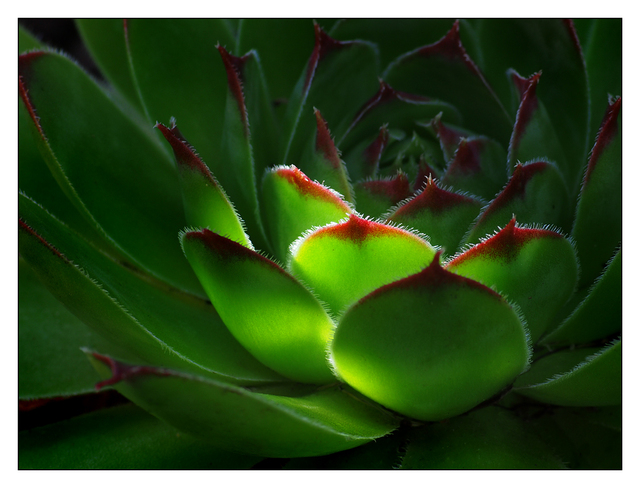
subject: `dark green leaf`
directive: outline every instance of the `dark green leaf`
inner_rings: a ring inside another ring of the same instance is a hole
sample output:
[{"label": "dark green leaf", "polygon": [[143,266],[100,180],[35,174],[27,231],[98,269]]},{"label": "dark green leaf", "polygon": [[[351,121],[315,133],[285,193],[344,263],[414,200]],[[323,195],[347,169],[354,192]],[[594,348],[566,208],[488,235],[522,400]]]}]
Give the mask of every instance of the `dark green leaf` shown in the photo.
[{"label": "dark green leaf", "polygon": [[211,443],[235,451],[270,457],[301,457],[327,454],[355,447],[387,434],[396,428],[397,422],[390,414],[361,400],[339,386],[324,388],[307,395],[292,397],[252,392],[245,389],[202,378],[181,374],[168,370],[131,366],[115,362],[107,357],[95,354],[88,356],[103,378],[113,377],[103,383],[113,385],[121,393],[156,416],[184,432]]},{"label": "dark green leaf", "polygon": [[99,348],[121,359],[135,360],[134,356],[127,354],[94,332],[64,307],[40,282],[25,260],[19,259],[18,304],[18,395],[20,399],[48,398],[94,392],[94,386],[100,378],[88,362],[80,347]]},{"label": "dark green leaf", "polygon": [[[571,195],[575,195],[587,153],[589,118],[587,76],[581,48],[571,21],[556,19],[485,19],[478,21],[477,30],[481,49],[486,54],[483,59],[483,70],[488,81],[505,105],[511,98],[510,80],[505,74],[510,67],[525,77],[542,70],[543,74],[537,91],[538,97],[544,104],[564,152],[568,163],[567,185]],[[516,104],[511,112],[515,114]]]},{"label": "dark green leaf", "polygon": [[54,53],[37,52],[21,56],[19,63],[22,99],[38,132],[41,151],[53,175],[65,194],[88,221],[104,236],[146,270],[190,291],[202,293],[196,278],[186,264],[179,247],[177,234],[185,224],[175,166],[162,148],[146,131],[122,113],[95,82],[74,63],[65,57]]},{"label": "dark green leaf", "polygon": [[138,469],[243,469],[252,467],[260,458],[252,456],[227,452],[202,441],[181,433],[133,405],[124,405],[85,415],[51,425],[20,433],[18,440],[18,469]]},{"label": "dark green leaf", "polygon": [[386,81],[396,89],[435,98],[451,104],[458,108],[463,117],[463,125],[474,131],[491,137],[506,146],[512,125],[509,116],[477,67],[469,57],[463,47],[459,35],[459,22],[456,22],[451,30],[437,42],[401,56],[388,67],[383,76]]},{"label": "dark green leaf", "polygon": [[616,340],[613,344],[601,349],[593,348],[560,351],[544,357],[535,362],[530,370],[519,378],[516,384],[518,393],[542,402],[565,406],[595,406],[618,405],[622,400],[622,371],[621,342]]},{"label": "dark green leaf", "polygon": [[610,258],[621,243],[622,235],[622,152],[621,134],[618,125],[621,107],[621,99],[610,100],[610,105],[604,118],[589,160],[589,164],[584,178],[572,233],[575,240],[581,267],[580,287],[589,286],[601,273]]},{"label": "dark green leaf", "polygon": [[542,339],[541,343],[558,345],[586,343],[595,340],[604,338],[621,330],[622,322],[622,262],[621,253],[619,250],[610,261],[602,275],[597,279],[584,300],[580,303],[569,317],[565,320],[552,332]]},{"label": "dark green leaf", "polygon": [[75,21],[79,32],[85,44],[102,73],[110,83],[116,87],[138,110],[143,111],[143,108],[136,85],[132,77],[125,39],[124,20],[116,18],[95,18],[91,19],[79,19]]},{"label": "dark green leaf", "polygon": [[400,467],[408,469],[564,469],[564,465],[537,436],[533,428],[508,411],[495,407],[487,407],[471,413],[415,430],[410,436],[406,454]]}]

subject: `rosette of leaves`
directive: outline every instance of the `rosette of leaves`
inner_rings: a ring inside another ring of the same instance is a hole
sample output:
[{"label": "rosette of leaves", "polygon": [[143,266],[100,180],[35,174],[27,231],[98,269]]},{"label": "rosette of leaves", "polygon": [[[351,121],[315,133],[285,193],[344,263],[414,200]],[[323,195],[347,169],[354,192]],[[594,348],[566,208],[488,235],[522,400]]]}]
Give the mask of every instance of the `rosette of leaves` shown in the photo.
[{"label": "rosette of leaves", "polygon": [[20,31],[19,230],[19,395],[25,406],[114,388],[132,402],[24,431],[19,436],[21,467],[261,467],[279,457],[278,466],[297,468],[617,468],[621,467],[621,20],[615,20],[345,20],[78,20],[78,28],[106,81],[96,81],[71,59]]}]

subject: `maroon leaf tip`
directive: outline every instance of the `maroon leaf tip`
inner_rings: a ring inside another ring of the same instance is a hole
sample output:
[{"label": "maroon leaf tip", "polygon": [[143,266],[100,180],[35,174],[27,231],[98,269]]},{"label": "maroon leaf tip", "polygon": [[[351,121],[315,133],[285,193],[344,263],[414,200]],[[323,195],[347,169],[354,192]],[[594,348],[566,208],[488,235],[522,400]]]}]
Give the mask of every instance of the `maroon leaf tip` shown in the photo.
[{"label": "maroon leaf tip", "polygon": [[417,236],[401,229],[360,217],[352,213],[346,222],[335,224],[320,229],[313,234],[311,238],[324,237],[322,236],[333,237],[342,240],[354,242],[358,245],[363,245],[365,241],[369,238],[394,235],[409,235],[418,238]]},{"label": "maroon leaf tip", "polygon": [[418,172],[414,182],[413,191],[416,192],[422,189],[425,184],[427,179],[432,179],[436,177],[436,173],[426,161],[424,154],[420,156],[418,168]]},{"label": "maroon leaf tip", "polygon": [[318,64],[328,53],[346,46],[350,43],[348,42],[337,41],[324,32],[320,25],[314,22],[315,40],[314,48],[308,64],[303,91],[306,92],[309,88]]},{"label": "maroon leaf tip", "polygon": [[519,251],[527,242],[544,237],[562,238],[562,235],[554,231],[543,229],[539,229],[521,228],[517,227],[516,219],[514,216],[505,227],[493,236],[476,245],[465,252],[457,256],[447,264],[447,267],[456,266],[470,259],[477,257],[485,257],[491,259],[502,259],[509,261],[515,259]]},{"label": "maroon leaf tip", "polygon": [[592,150],[588,165],[587,171],[585,175],[584,184],[588,182],[591,175],[604,149],[608,146],[618,133],[618,125],[617,121],[621,106],[621,98],[618,97],[610,101],[596,138],[596,142]]},{"label": "maroon leaf tip", "polygon": [[113,385],[121,381],[124,381],[135,376],[148,375],[167,376],[171,376],[172,373],[164,369],[146,366],[134,366],[121,363],[107,356],[93,352],[92,355],[97,359],[110,367],[112,373],[112,377],[106,380],[101,381],[95,385],[95,389],[98,391],[107,386]]},{"label": "maroon leaf tip", "polygon": [[394,205],[407,198],[411,195],[411,191],[409,181],[407,175],[403,172],[399,171],[396,176],[390,179],[386,179],[365,181],[361,183],[362,187],[369,191],[371,193],[386,198],[390,203],[390,205]]},{"label": "maroon leaf tip", "polygon": [[155,127],[159,129],[172,148],[175,158],[179,165],[182,165],[194,170],[200,171],[214,186],[217,186],[214,179],[207,166],[199,157],[192,146],[186,141],[174,123],[172,123],[172,127],[168,128],[161,123],[157,123]]},{"label": "maroon leaf tip", "polygon": [[442,122],[441,118],[442,114],[441,113],[431,120],[430,125],[436,136],[440,142],[441,149],[447,158],[452,157],[461,140],[466,135],[462,132],[449,127]]},{"label": "maroon leaf tip", "polygon": [[467,175],[479,173],[481,170],[481,153],[485,144],[482,139],[470,139],[462,138],[452,160],[447,169],[447,174],[449,175],[456,174]]},{"label": "maroon leaf tip", "polygon": [[431,263],[419,272],[410,276],[382,286],[360,300],[359,304],[392,290],[415,289],[425,289],[437,291],[442,289],[447,286],[453,286],[477,289],[503,300],[500,294],[476,281],[456,274],[448,271],[441,266],[440,261],[442,250],[438,250]]},{"label": "maroon leaf tip", "polygon": [[389,139],[389,134],[387,126],[385,125],[381,127],[381,128],[375,140],[368,146],[364,149],[364,160],[365,172],[370,175],[375,174],[382,156],[382,154],[388,143]]},{"label": "maroon leaf tip", "polygon": [[248,123],[244,97],[242,87],[242,71],[248,55],[243,57],[232,56],[223,46],[219,45],[217,47],[222,59],[227,75],[228,87],[231,94],[236,101],[246,137],[248,134]]},{"label": "maroon leaf tip", "polygon": [[430,99],[426,97],[396,90],[383,80],[379,79],[380,84],[378,92],[364,104],[362,108],[356,114],[351,124],[350,129],[360,121],[367,114],[378,107],[393,100],[397,100],[409,103],[419,104],[428,102]]},{"label": "maroon leaf tip", "polygon": [[339,153],[332,138],[326,122],[322,116],[319,110],[314,108],[314,113],[316,117],[317,126],[316,143],[316,151],[322,153],[323,157],[330,165],[333,169],[338,170],[340,169],[342,165]]},{"label": "maroon leaf tip", "polygon": [[448,209],[461,204],[477,204],[478,202],[471,197],[452,192],[439,187],[435,179],[428,177],[424,189],[417,196],[400,207],[395,211],[392,217],[396,218],[415,215],[426,209],[435,214],[440,213]]},{"label": "maroon leaf tip", "polygon": [[238,260],[252,260],[274,268],[287,276],[290,276],[276,263],[262,255],[226,237],[204,228],[199,231],[186,232],[182,239],[201,242],[207,248],[212,251],[214,256],[221,261]]},{"label": "maroon leaf tip", "polygon": [[300,170],[297,167],[293,166],[278,168],[275,172],[277,175],[285,179],[291,184],[295,186],[301,194],[308,195],[314,198],[330,202],[338,205],[343,208],[347,212],[351,212],[350,208],[340,197],[323,185],[313,181]]},{"label": "maroon leaf tip", "polygon": [[519,142],[527,127],[534,113],[538,107],[538,101],[536,95],[536,89],[542,72],[537,72],[527,79],[524,79],[514,71],[512,74],[512,80],[521,94],[521,98],[510,143],[510,153],[519,146]]},{"label": "maroon leaf tip", "polygon": [[549,164],[540,160],[539,162],[530,163],[525,165],[518,163],[514,169],[514,171],[506,186],[490,204],[480,219],[478,223],[483,221],[496,211],[505,206],[510,202],[518,198],[524,199],[526,192],[526,188],[530,180],[537,174],[545,171],[549,168]]}]

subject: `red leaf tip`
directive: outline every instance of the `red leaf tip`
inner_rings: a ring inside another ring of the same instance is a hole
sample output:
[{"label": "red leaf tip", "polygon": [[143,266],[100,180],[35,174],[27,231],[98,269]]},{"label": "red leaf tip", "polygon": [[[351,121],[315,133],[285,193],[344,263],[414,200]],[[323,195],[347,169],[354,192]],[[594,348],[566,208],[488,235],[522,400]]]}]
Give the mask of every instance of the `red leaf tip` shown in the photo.
[{"label": "red leaf tip", "polygon": [[94,358],[106,364],[111,370],[112,374],[111,378],[101,381],[95,385],[95,389],[98,391],[107,386],[110,386],[135,376],[146,375],[171,376],[172,373],[166,370],[158,368],[146,366],[135,366],[121,363],[107,356],[93,352],[92,354]]}]

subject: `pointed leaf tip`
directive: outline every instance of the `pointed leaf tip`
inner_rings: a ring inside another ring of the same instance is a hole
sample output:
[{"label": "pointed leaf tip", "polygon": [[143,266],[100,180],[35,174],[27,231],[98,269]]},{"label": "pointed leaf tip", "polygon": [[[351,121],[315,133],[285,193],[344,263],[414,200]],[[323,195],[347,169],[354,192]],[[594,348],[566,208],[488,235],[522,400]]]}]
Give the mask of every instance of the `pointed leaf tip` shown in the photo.
[{"label": "pointed leaf tip", "polygon": [[191,169],[200,171],[209,179],[214,182],[211,174],[208,168],[202,161],[193,148],[182,135],[174,121],[169,128],[160,123],[156,123],[155,128],[159,129],[162,134],[171,146],[174,153],[175,158],[179,165],[186,165]]},{"label": "pointed leaf tip", "polygon": [[618,132],[618,125],[617,121],[619,113],[621,109],[621,97],[617,97],[610,101],[596,138],[596,143],[593,148],[589,161],[587,171],[585,177],[585,183],[588,182],[591,175],[596,164],[600,158],[603,151],[614,139]]},{"label": "pointed leaf tip", "polygon": [[96,359],[108,366],[111,370],[112,377],[99,382],[95,386],[96,392],[108,386],[112,386],[122,381],[126,381],[133,377],[143,375],[171,376],[171,372],[160,368],[145,366],[135,366],[119,362],[108,356],[103,355],[96,352],[89,353]]},{"label": "pointed leaf tip", "polygon": [[329,130],[327,123],[318,109],[314,108],[314,114],[316,118],[317,127],[316,144],[316,151],[321,152],[324,158],[334,170],[340,170],[342,167],[340,156]]},{"label": "pointed leaf tip", "polygon": [[241,74],[247,57],[239,57],[231,55],[224,47],[218,45],[218,50],[221,56],[227,75],[228,88],[231,95],[236,101],[238,105],[238,110],[242,124],[244,128],[245,134],[248,138],[249,129],[242,84]]}]

